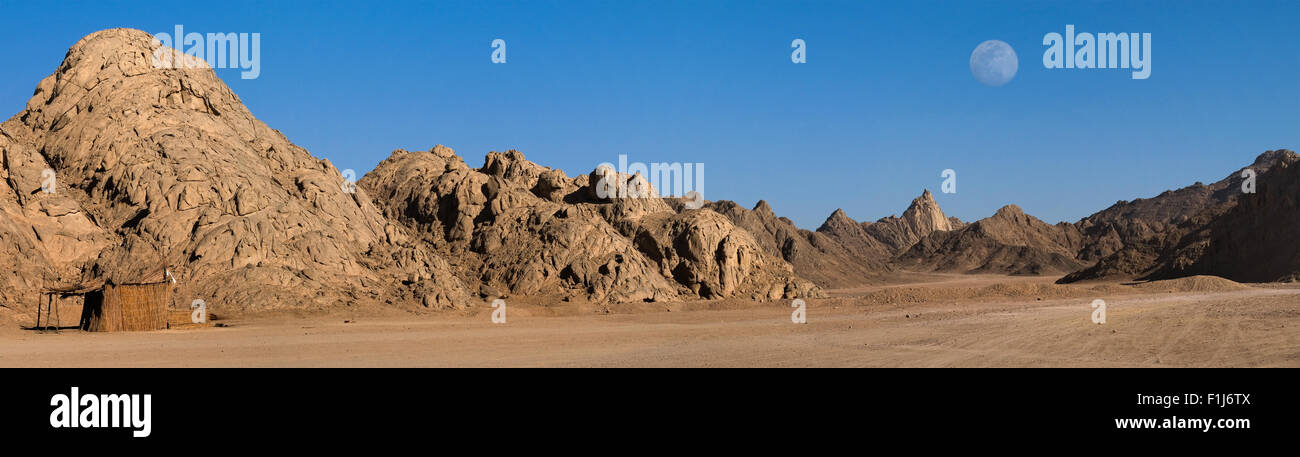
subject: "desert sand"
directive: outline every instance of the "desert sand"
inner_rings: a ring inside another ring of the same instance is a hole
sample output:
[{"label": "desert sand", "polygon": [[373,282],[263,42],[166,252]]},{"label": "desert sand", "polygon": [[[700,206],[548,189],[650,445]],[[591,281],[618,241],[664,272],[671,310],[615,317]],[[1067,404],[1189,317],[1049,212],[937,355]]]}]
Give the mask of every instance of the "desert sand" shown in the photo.
[{"label": "desert sand", "polygon": [[[228,327],[124,333],[85,333],[74,330],[43,334],[10,326],[0,334],[0,366],[45,367],[444,367],[983,367],[987,366],[1216,367],[1300,367],[1300,285],[1241,285],[1209,276],[1134,285],[1110,282],[1075,285],[1052,285],[1053,277],[1015,277],[991,275],[928,275],[927,282],[832,291],[829,298],[808,300],[807,324],[792,324],[788,302],[703,301],[637,304],[615,309],[593,304],[519,305],[508,309],[507,324],[491,324],[490,307],[480,306],[460,314],[385,315],[259,316],[221,320]],[[1107,300],[1107,323],[1091,323],[1092,299]]]}]

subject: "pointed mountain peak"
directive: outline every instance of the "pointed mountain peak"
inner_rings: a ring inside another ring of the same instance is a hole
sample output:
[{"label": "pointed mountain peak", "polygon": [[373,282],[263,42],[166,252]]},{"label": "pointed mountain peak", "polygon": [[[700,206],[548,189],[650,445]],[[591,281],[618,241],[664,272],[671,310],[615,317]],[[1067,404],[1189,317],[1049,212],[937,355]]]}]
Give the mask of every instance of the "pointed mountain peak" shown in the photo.
[{"label": "pointed mountain peak", "polygon": [[906,211],[902,214],[901,219],[912,226],[922,236],[933,231],[947,231],[953,229],[950,222],[927,188],[920,197],[915,198]]},{"label": "pointed mountain peak", "polygon": [[767,214],[774,215],[774,213],[769,204],[764,200],[759,200],[753,208],[753,211]]},{"label": "pointed mountain peak", "polygon": [[913,200],[906,211],[904,213],[904,218],[909,213],[918,211],[919,210],[928,211],[929,208],[939,208],[937,201],[934,198],[932,193],[927,189],[925,189],[922,194]]},{"label": "pointed mountain peak", "polygon": [[1271,167],[1279,161],[1285,158],[1292,160],[1296,159],[1297,155],[1294,151],[1282,149],[1267,151],[1259,155],[1251,166],[1266,169]]},{"label": "pointed mountain peak", "polygon": [[1009,217],[1024,216],[1025,214],[1021,208],[1013,204],[1009,204],[1001,208],[995,213],[995,217]]},{"label": "pointed mountain peak", "polygon": [[840,228],[851,226],[857,226],[857,222],[852,219],[841,209],[837,208],[824,222],[817,230],[821,232],[834,231]]}]

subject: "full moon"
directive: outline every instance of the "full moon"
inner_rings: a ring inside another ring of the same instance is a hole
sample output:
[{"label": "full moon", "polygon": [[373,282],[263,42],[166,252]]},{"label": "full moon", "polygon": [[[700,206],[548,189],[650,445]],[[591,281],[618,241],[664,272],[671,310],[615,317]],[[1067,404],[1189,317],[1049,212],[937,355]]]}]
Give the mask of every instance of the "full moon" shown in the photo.
[{"label": "full moon", "polygon": [[998,40],[988,40],[978,45],[971,54],[970,61],[970,67],[972,74],[976,80],[983,84],[994,87],[1004,85],[1014,77],[1018,69],[1018,59],[1014,50],[1005,42]]}]

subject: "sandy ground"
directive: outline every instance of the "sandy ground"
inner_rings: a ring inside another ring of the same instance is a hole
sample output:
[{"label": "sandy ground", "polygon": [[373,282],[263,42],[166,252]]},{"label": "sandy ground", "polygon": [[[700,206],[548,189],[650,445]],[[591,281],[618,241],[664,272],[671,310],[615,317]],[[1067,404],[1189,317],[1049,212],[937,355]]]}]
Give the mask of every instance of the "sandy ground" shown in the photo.
[{"label": "sandy ground", "polygon": [[[489,309],[466,315],[285,318],[267,316],[223,321],[231,327],[107,334],[86,333],[70,330],[51,335],[13,328],[0,333],[0,366],[70,367],[75,366],[182,367],[191,366],[278,367],[358,366],[363,367],[629,366],[920,367],[977,366],[1300,366],[1300,286],[1146,285],[1097,284],[1077,286],[1051,286],[1051,278],[1014,278],[995,276],[932,276],[917,284],[832,291],[831,299],[808,300],[806,324],[792,324],[788,302],[659,305],[615,314],[575,307],[568,312],[544,307],[510,308],[506,324],[491,324]],[[1098,297],[1108,302],[1106,324],[1093,324],[1091,302]]]}]

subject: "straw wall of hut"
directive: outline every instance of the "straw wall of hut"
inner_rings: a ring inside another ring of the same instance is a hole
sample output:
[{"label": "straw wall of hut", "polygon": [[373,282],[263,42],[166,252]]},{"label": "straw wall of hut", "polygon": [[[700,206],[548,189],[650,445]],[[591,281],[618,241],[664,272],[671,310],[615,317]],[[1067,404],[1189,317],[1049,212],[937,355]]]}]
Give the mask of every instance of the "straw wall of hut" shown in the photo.
[{"label": "straw wall of hut", "polygon": [[147,284],[107,284],[98,296],[87,295],[86,305],[83,309],[82,326],[84,330],[105,332],[122,331],[156,330],[167,328],[167,309],[170,302],[171,284],[163,282]]}]

